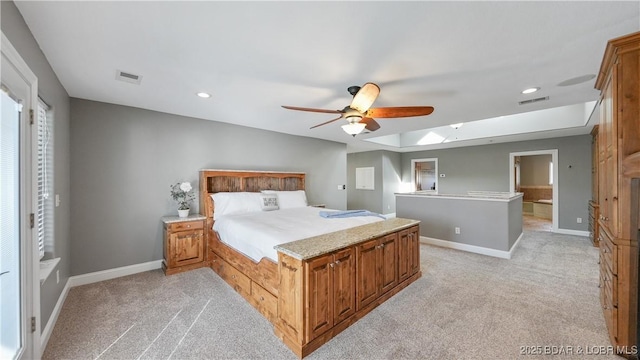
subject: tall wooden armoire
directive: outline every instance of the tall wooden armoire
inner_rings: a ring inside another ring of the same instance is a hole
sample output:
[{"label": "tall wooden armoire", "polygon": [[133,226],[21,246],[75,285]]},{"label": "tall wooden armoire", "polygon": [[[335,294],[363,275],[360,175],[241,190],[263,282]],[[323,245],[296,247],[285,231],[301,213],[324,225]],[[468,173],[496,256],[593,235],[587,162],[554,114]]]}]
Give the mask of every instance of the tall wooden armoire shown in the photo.
[{"label": "tall wooden armoire", "polygon": [[638,241],[640,165],[640,32],[608,41],[595,87],[601,91],[600,116],[598,135],[598,174],[600,270],[600,298],[611,342],[621,355],[633,358],[632,347],[637,345],[638,307]]}]

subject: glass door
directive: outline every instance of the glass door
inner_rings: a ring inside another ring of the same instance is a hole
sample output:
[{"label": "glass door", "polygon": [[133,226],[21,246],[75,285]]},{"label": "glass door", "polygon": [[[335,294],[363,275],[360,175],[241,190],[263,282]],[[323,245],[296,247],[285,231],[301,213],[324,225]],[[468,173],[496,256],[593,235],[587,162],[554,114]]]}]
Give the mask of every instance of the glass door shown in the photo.
[{"label": "glass door", "polygon": [[20,122],[22,107],[18,100],[11,96],[6,89],[2,89],[1,94],[0,155],[0,359],[16,359],[22,351],[23,346],[22,331],[22,323],[23,313],[21,297],[21,263],[20,214]]},{"label": "glass door", "polygon": [[5,36],[1,33],[0,112],[1,116],[0,127],[0,359],[20,360],[40,358],[39,306],[39,288],[38,275],[39,261],[37,249],[33,242],[33,227],[31,218],[35,219],[34,184],[32,165],[32,147],[35,132],[31,130],[29,110],[35,108],[34,103],[37,99],[37,79]]}]

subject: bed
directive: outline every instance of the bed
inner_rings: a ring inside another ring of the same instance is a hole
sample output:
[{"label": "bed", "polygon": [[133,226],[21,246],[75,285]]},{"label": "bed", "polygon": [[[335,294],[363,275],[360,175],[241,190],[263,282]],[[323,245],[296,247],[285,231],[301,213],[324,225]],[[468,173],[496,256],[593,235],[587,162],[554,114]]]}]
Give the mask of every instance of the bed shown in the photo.
[{"label": "bed", "polygon": [[[298,205],[292,208],[285,206],[285,199],[297,197],[305,190],[305,174],[289,172],[211,170],[200,170],[200,213],[206,217],[206,260],[208,265],[273,324],[275,334],[295,353],[301,358],[313,351],[390,297],[420,277],[418,221],[406,219],[381,219],[375,216],[355,217],[340,225],[336,222],[319,232],[311,226],[303,226],[303,231],[292,235],[286,231],[275,234],[272,240],[263,239],[276,218],[287,213],[297,213],[299,223],[278,222],[278,228],[296,228],[321,218],[319,212],[332,210]],[[267,204],[270,196],[276,195],[282,208],[275,211],[244,211],[255,204],[238,206],[227,198],[235,199],[257,197],[264,198],[262,205]],[[259,239],[267,242],[262,250],[247,249],[229,239],[228,234],[239,234],[241,238]],[[252,224],[240,231],[236,226],[238,222]],[[220,233],[225,233],[223,243]]]}]

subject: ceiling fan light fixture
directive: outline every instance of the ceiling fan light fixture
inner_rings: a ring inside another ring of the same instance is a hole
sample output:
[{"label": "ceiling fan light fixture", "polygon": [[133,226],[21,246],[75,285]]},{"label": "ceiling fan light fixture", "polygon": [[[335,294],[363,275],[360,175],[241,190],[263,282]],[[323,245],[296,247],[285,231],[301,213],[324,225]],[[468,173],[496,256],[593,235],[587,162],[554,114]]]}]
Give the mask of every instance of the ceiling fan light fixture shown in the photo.
[{"label": "ceiling fan light fixture", "polygon": [[342,129],[348,134],[354,136],[360,133],[365,129],[366,125],[367,124],[356,122],[349,122],[351,123],[342,126]]}]

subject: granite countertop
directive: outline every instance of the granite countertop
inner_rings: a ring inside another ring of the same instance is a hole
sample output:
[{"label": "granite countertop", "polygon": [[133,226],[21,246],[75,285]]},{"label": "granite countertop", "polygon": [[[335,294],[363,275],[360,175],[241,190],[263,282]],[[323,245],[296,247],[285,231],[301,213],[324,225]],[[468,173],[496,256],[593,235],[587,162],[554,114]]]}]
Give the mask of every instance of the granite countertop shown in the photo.
[{"label": "granite countertop", "polygon": [[422,197],[445,198],[453,199],[474,200],[504,201],[510,201],[518,198],[523,196],[523,193],[494,192],[484,191],[471,191],[466,194],[442,194],[431,192],[421,192],[417,192],[401,193],[395,193],[396,196],[415,196]]},{"label": "granite countertop", "polygon": [[170,216],[165,216],[161,218],[161,221],[166,224],[187,221],[191,221],[202,220],[206,219],[206,216],[198,214],[191,214],[187,217],[183,218],[176,215]]},{"label": "granite countertop", "polygon": [[322,235],[278,245],[273,247],[278,251],[300,260],[305,260],[329,253],[333,251],[348,247],[357,243],[372,239],[419,224],[419,220],[406,219],[402,218],[392,218],[384,221],[376,222]]}]

